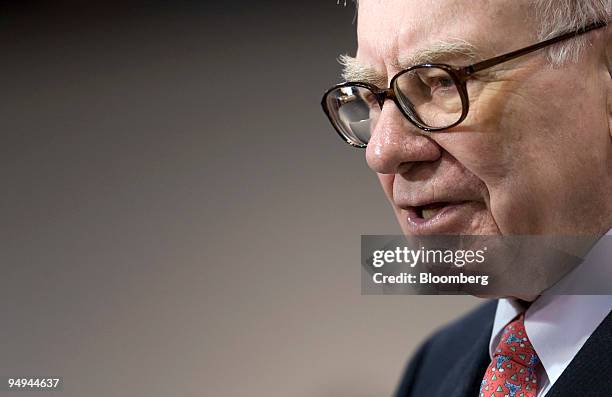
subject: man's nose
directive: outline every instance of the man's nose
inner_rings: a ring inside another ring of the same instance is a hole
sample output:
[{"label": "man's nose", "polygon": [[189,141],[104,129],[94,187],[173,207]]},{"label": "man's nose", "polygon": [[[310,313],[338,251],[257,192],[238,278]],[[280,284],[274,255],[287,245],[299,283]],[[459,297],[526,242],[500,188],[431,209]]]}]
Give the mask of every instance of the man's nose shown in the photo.
[{"label": "man's nose", "polygon": [[366,151],[366,159],[369,167],[377,173],[386,174],[400,173],[410,168],[412,164],[419,162],[429,162],[437,160],[441,155],[441,149],[434,140],[422,134],[419,129],[409,122],[392,101],[387,100],[372,132]]}]

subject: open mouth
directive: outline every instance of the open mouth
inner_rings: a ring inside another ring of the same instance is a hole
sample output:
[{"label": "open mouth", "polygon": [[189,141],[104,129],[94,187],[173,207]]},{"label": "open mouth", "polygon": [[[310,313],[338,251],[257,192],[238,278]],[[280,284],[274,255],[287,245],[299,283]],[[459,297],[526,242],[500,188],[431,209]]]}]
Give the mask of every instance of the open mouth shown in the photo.
[{"label": "open mouth", "polygon": [[433,218],[436,215],[445,207],[450,203],[440,202],[438,203],[434,203],[422,206],[415,207],[417,215],[417,217],[426,220]]},{"label": "open mouth", "polygon": [[443,213],[450,209],[458,206],[466,202],[436,202],[424,205],[411,207],[408,211],[409,211],[409,215],[410,221],[418,224],[422,224],[430,221],[438,217]]}]

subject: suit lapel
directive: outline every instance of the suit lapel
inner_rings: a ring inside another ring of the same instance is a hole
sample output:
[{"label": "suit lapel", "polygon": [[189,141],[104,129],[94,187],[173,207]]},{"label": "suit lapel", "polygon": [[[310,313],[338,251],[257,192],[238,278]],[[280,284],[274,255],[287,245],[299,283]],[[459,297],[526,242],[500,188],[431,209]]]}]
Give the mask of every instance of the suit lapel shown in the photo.
[{"label": "suit lapel", "polygon": [[477,396],[485,371],[490,362],[489,351],[489,345],[493,322],[492,317],[486,327],[483,327],[483,331],[469,351],[463,357],[459,359],[447,374],[442,374],[441,385],[438,395],[446,397],[454,397]]},{"label": "suit lapel", "polygon": [[612,378],[610,375],[612,369],[612,319],[612,313],[607,316],[585,343],[576,356],[555,383],[545,397],[559,397],[578,396],[585,397],[610,395],[612,388]]}]

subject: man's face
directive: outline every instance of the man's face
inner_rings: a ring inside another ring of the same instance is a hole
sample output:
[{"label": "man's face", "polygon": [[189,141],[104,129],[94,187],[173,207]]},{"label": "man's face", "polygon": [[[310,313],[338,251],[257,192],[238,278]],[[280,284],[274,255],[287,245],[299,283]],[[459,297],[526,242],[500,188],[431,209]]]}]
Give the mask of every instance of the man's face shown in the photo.
[{"label": "man's face", "polygon": [[[583,234],[600,235],[609,229],[612,217],[612,145],[608,100],[611,90],[610,76],[602,57],[604,53],[606,29],[588,34],[594,46],[588,47],[580,61],[550,68],[544,49],[484,72],[468,83],[477,85],[479,93],[477,102],[470,101],[469,117],[459,125],[443,132],[425,133],[406,121],[392,101],[386,101],[367,148],[366,155],[369,166],[377,172],[384,191],[391,202],[405,234]],[[374,69],[387,83],[399,71],[398,60],[451,40],[463,40],[477,47],[478,57],[483,59],[534,44],[537,25],[529,6],[517,1],[455,0],[359,0],[357,62]],[[436,61],[458,66],[470,64],[475,60],[453,55]]]}]

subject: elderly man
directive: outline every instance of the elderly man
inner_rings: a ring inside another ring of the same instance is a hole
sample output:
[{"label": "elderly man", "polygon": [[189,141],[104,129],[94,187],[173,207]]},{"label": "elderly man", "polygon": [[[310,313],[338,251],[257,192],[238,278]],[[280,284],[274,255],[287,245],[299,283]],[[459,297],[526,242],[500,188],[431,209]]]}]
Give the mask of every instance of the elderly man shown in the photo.
[{"label": "elderly man", "polygon": [[[341,56],[347,82],[328,90],[321,104],[341,138],[352,146],[365,148],[367,163],[376,173],[405,235],[457,234],[464,235],[547,235],[604,236],[612,226],[612,46],[608,25],[612,12],[611,0],[359,0],[357,21],[358,51],[355,57]],[[528,302],[510,297],[491,301],[431,337],[415,354],[398,389],[397,396],[612,396],[612,298],[608,295],[560,295],[551,288]],[[612,261],[609,253],[599,258],[608,278]]]}]

